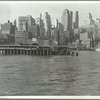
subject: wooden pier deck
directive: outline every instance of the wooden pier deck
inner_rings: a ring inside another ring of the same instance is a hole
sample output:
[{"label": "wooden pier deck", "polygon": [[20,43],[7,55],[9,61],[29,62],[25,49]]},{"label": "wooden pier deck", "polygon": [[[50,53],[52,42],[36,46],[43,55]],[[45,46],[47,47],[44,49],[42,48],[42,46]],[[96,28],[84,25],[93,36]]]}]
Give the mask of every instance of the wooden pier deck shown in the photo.
[{"label": "wooden pier deck", "polygon": [[57,55],[68,55],[69,53],[68,47],[61,46],[57,47],[42,46],[34,45],[0,45],[0,55],[29,55],[42,56]]}]

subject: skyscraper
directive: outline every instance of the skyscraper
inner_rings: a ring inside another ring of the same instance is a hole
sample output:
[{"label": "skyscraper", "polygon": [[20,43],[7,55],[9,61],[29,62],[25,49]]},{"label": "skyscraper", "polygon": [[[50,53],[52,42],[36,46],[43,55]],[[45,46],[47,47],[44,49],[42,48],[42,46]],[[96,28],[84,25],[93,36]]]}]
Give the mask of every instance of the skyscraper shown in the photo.
[{"label": "skyscraper", "polygon": [[38,38],[42,38],[43,39],[45,35],[44,22],[43,24],[42,14],[40,14],[40,18],[39,16],[36,21],[37,27],[37,32]]},{"label": "skyscraper", "polygon": [[49,14],[47,13],[49,12],[45,12],[44,17],[44,24],[45,32],[45,36],[48,40],[49,39],[51,38],[51,19]]},{"label": "skyscraper", "polygon": [[89,14],[87,12],[85,15],[83,26],[86,28],[89,26],[90,22],[89,18]]},{"label": "skyscraper", "polygon": [[18,22],[19,20],[19,31],[28,31],[28,26],[34,26],[35,25],[35,21],[33,17],[29,15],[27,16],[20,16]]},{"label": "skyscraper", "polygon": [[91,13],[89,13],[89,14],[90,26],[95,24],[95,21],[94,21]]},{"label": "skyscraper", "polygon": [[26,15],[28,16],[20,16],[18,22],[19,20],[19,31],[21,31],[28,32],[29,36],[29,38],[37,37],[37,27],[35,21],[35,19],[30,15]]},{"label": "skyscraper", "polygon": [[78,11],[76,11],[75,16],[76,28],[80,27],[79,26],[79,16]]},{"label": "skyscraper", "polygon": [[[1,28],[1,33],[4,38],[3,38],[0,40],[4,40],[0,42],[3,43],[8,43],[6,44],[14,43],[15,31],[14,25],[8,20],[8,23],[4,23]],[[6,38],[5,39],[5,37],[6,37]]]},{"label": "skyscraper", "polygon": [[78,29],[79,25],[79,15],[77,10],[75,13],[75,19],[73,23],[73,27],[74,29]]},{"label": "skyscraper", "polygon": [[69,13],[69,19],[68,30],[71,31],[72,29],[72,25],[73,21],[72,23],[73,19],[73,12],[71,10]]},{"label": "skyscraper", "polygon": [[66,9],[63,11],[62,17],[61,21],[62,19],[62,24],[64,27],[64,31],[67,31],[68,30],[69,20],[69,11],[70,10]]},{"label": "skyscraper", "polygon": [[17,23],[16,18],[13,23],[14,23],[14,27],[16,31],[17,29]]},{"label": "skyscraper", "polygon": [[65,9],[63,12],[62,17],[62,24],[64,27],[65,36],[67,40],[71,41],[71,40],[73,36],[72,23],[73,16],[73,12],[68,10],[69,9]]}]

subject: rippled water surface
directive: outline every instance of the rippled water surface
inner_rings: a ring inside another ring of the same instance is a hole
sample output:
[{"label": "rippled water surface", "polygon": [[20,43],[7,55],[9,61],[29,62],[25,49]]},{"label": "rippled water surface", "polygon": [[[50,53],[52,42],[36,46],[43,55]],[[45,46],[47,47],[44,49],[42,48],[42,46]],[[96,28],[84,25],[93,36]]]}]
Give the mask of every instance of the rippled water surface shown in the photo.
[{"label": "rippled water surface", "polygon": [[79,52],[79,56],[78,57],[74,56],[52,56],[48,57],[40,56],[42,57],[30,56],[0,56],[0,95],[100,95],[100,52],[89,52],[83,51],[85,52]]}]

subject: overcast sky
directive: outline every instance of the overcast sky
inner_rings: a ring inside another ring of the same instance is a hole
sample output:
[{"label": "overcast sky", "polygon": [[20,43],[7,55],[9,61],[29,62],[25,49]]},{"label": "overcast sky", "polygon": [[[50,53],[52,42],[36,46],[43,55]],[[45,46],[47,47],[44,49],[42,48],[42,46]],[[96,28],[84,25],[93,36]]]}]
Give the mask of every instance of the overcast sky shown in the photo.
[{"label": "overcast sky", "polygon": [[21,1],[4,1],[6,2],[0,1],[0,23],[8,22],[6,21],[9,20],[13,21],[14,19],[18,19],[18,16],[28,15],[32,15],[34,19],[35,18],[39,17],[40,12],[41,13],[44,14],[42,13],[47,12],[48,12],[51,17],[53,23],[54,25],[55,19],[59,19],[59,21],[61,21],[61,17],[64,9],[66,9],[66,8],[72,11],[73,11],[74,14],[75,11],[79,11],[80,23],[80,25],[83,24],[85,18],[88,13],[91,12],[91,15],[92,13],[94,19],[99,18],[100,18],[100,2],[94,2],[96,1],[90,2],[92,1],[85,2],[87,1],[82,2],[81,0],[81,2],[77,1],[67,2],[69,1],[64,2],[66,1],[61,2],[63,1],[36,1],[38,2],[34,1],[27,1],[29,2]]}]

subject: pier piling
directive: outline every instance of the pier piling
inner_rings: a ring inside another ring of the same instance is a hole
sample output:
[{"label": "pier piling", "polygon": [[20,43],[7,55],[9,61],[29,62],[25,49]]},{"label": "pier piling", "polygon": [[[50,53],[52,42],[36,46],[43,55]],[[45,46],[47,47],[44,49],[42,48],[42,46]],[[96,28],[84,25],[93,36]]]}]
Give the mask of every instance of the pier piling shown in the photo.
[{"label": "pier piling", "polygon": [[22,46],[24,45],[20,46],[1,46],[0,44],[0,55],[27,55],[42,56],[57,55],[73,55],[71,56],[75,55],[78,56],[78,52],[75,53],[70,50],[66,47],[51,47],[53,48],[49,47],[43,46],[45,47],[41,46],[40,47],[34,46],[27,46],[29,45]]}]

